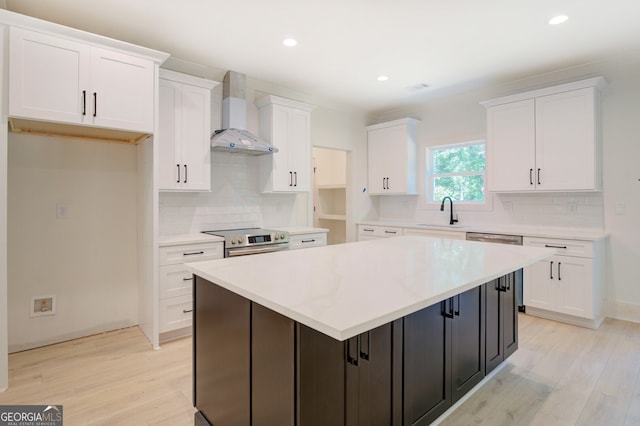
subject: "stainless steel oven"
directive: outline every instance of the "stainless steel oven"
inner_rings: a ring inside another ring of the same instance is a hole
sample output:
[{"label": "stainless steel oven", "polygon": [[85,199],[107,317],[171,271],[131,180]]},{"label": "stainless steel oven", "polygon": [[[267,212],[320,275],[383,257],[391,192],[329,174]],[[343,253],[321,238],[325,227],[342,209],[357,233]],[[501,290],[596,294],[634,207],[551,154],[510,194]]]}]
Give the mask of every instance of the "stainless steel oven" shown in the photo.
[{"label": "stainless steel oven", "polygon": [[225,238],[224,246],[225,244],[224,257],[232,257],[250,255],[284,250],[288,250],[289,238],[288,232],[257,228],[245,228],[243,229],[215,230],[202,232],[207,234],[219,236]]}]

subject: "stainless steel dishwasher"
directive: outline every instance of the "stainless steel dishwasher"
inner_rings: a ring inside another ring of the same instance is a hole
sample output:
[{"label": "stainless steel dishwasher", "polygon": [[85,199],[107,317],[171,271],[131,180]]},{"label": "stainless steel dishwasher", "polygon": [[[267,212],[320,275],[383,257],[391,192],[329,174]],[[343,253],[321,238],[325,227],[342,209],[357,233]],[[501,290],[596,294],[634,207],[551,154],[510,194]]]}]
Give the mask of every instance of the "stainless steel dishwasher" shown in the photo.
[{"label": "stainless steel dishwasher", "polygon": [[[466,232],[466,240],[494,243],[516,245],[523,246],[523,236],[518,235],[486,233],[472,232]],[[521,312],[525,312],[525,307],[523,303],[523,270],[521,269],[516,272],[516,283],[518,303],[518,310]]]}]

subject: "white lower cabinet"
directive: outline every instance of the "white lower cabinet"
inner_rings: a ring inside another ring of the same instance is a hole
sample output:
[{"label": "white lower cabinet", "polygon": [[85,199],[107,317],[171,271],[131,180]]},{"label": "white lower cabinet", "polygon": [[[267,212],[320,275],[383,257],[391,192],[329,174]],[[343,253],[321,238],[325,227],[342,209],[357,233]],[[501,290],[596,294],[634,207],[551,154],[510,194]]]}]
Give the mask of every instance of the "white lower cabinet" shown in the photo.
[{"label": "white lower cabinet", "polygon": [[358,235],[357,237],[358,241],[362,241],[382,238],[386,238],[399,236],[403,236],[403,228],[399,227],[382,226],[374,225],[358,225]]},{"label": "white lower cabinet", "polygon": [[192,322],[192,299],[193,275],[184,268],[183,264],[188,262],[218,259],[224,256],[223,242],[207,242],[205,243],[181,244],[160,247],[159,252],[159,329],[159,333],[174,332],[183,328],[184,334],[190,334]]},{"label": "white lower cabinet", "polygon": [[524,237],[524,245],[531,246],[555,248],[559,253],[550,258],[525,268],[523,296],[527,314],[553,319],[593,328],[598,328],[604,317],[603,313],[604,295],[602,241],[584,241],[529,237]]},{"label": "white lower cabinet", "polygon": [[462,240],[466,240],[466,232],[462,231],[457,231],[434,229],[426,229],[404,228],[403,232],[403,236],[414,236],[412,235],[425,236],[435,238],[455,239]]},{"label": "white lower cabinet", "polygon": [[290,235],[289,245],[288,249],[291,250],[299,249],[322,246],[327,246],[327,232],[314,232],[316,233],[298,234],[294,235]]}]

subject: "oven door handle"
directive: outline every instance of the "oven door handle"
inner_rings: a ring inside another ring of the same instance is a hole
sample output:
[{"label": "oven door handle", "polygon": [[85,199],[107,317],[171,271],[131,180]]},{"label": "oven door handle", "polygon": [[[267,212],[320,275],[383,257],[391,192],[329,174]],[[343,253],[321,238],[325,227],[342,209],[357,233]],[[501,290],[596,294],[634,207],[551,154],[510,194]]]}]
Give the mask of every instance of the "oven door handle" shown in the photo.
[{"label": "oven door handle", "polygon": [[286,244],[275,246],[257,247],[241,248],[227,249],[227,257],[234,257],[246,255],[250,255],[264,253],[273,252],[282,250],[286,250],[288,247],[289,246]]}]

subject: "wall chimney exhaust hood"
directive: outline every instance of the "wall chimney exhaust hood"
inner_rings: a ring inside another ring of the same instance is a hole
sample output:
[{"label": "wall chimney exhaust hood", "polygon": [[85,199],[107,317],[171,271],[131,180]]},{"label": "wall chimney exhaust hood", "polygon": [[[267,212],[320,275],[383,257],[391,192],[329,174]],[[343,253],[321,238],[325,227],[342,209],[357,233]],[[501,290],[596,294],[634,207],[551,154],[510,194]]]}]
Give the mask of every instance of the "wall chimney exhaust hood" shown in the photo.
[{"label": "wall chimney exhaust hood", "polygon": [[215,151],[222,151],[248,154],[251,155],[263,155],[278,152],[277,148],[246,130],[246,78],[244,74],[238,73],[233,71],[229,71],[224,75],[223,86],[222,123],[223,129],[215,131],[211,138],[211,148]]}]

